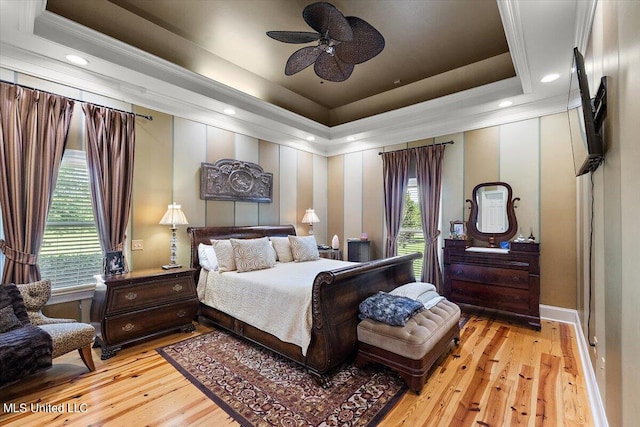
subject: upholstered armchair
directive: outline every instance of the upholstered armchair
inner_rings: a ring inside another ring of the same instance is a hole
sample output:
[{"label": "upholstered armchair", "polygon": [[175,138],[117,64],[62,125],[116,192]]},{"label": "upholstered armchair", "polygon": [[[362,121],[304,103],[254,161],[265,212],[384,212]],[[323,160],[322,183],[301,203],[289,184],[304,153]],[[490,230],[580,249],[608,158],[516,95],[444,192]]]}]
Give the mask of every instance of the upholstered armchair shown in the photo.
[{"label": "upholstered armchair", "polygon": [[0,285],[0,388],[39,371],[50,368],[52,364],[52,337],[42,329],[31,324],[28,317],[21,294],[14,284]]},{"label": "upholstered armchair", "polygon": [[28,317],[32,324],[36,325],[50,335],[53,341],[52,357],[55,358],[77,349],[82,360],[90,371],[94,371],[95,367],[92,356],[92,346],[95,336],[95,329],[92,325],[78,322],[72,319],[50,318],[44,315],[41,310],[51,296],[51,284],[49,280],[45,279],[40,281],[24,284],[17,284],[18,288],[23,297]]}]

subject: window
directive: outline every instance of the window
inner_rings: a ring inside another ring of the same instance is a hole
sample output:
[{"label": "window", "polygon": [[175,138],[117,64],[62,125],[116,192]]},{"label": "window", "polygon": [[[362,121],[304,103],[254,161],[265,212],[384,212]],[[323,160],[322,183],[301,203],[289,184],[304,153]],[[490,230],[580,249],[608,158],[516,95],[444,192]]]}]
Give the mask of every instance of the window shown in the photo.
[{"label": "window", "polygon": [[39,256],[39,265],[42,277],[50,279],[54,288],[89,284],[95,281],[93,276],[102,272],[102,252],[95,222],[92,206],[88,172],[85,153],[77,150],[66,150],[60,168],[45,229],[42,247]]},{"label": "window", "polygon": [[[410,178],[408,182],[403,219],[398,237],[397,246],[397,254],[402,255],[417,252],[423,253],[425,242],[422,227],[420,206],[418,196],[418,188],[416,178]],[[422,271],[422,258],[413,262],[414,273],[418,281],[421,277]]]}]

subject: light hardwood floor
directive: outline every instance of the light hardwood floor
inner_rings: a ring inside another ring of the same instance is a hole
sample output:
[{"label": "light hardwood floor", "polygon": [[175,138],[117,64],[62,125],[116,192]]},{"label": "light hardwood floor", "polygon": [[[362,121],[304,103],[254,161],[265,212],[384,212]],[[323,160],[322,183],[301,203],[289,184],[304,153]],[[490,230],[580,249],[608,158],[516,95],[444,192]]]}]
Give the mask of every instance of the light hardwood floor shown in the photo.
[{"label": "light hardwood floor", "polygon": [[[573,326],[544,320],[541,332],[486,317],[471,316],[462,334],[460,344],[449,353],[432,373],[420,396],[408,391],[379,425],[387,426],[592,426],[593,422]],[[100,349],[94,349],[95,372],[88,373],[76,351],[56,359],[53,368],[0,390],[3,412],[0,419],[1,426],[83,426],[94,425],[117,426],[185,426],[189,425],[218,426],[237,425],[228,415],[180,374],[157,353],[154,349],[210,330],[209,326],[199,325],[193,334],[175,333],[124,349],[107,361],[100,360]],[[7,413],[9,403],[16,403],[15,411]]]}]

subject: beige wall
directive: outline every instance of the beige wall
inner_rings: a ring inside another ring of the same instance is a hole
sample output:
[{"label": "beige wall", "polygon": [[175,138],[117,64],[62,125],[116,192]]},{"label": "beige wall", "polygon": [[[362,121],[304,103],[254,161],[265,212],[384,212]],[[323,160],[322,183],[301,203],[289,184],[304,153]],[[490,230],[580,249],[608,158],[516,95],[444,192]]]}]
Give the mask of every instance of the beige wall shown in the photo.
[{"label": "beige wall", "polygon": [[388,151],[441,142],[454,141],[445,151],[440,229],[443,238],[449,235],[450,221],[468,219],[469,207],[465,200],[470,199],[474,186],[482,182],[503,181],[512,185],[514,196],[520,198],[516,212],[521,232],[527,236],[532,232],[541,243],[541,303],[568,308],[576,308],[576,294],[575,183],[567,117],[565,113],[498,126],[385,147],[380,149],[329,157],[330,172],[329,209],[333,211],[331,229],[343,229],[347,237],[357,237],[360,232],[367,232],[372,242],[375,257],[380,258],[384,247],[384,211],[382,193],[382,162],[376,151]]},{"label": "beige wall", "polygon": [[[604,164],[593,174],[594,187],[592,192],[588,175],[579,180],[578,205],[579,279],[579,308],[585,335],[589,311],[589,293],[591,288],[593,301],[590,334],[586,337],[593,342],[597,337],[597,345],[591,349],[590,354],[606,409],[609,426],[634,426],[640,418],[640,368],[637,361],[640,357],[640,325],[636,308],[640,305],[640,289],[637,271],[638,255],[637,244],[640,239],[640,224],[636,218],[640,208],[640,167],[640,147],[638,136],[640,132],[640,41],[640,3],[636,1],[604,1],[598,3],[591,34],[585,54],[586,65],[592,96],[602,75],[608,78],[608,103],[604,131],[606,151]],[[593,197],[593,278],[591,287],[588,280],[589,246],[591,215],[591,197]]]},{"label": "beige wall", "polygon": [[[171,201],[181,204],[190,225],[178,228],[178,262],[184,265],[189,264],[189,240],[185,229],[189,226],[217,226],[267,224],[293,224],[301,235],[308,234],[308,225],[300,223],[306,208],[314,208],[318,211],[321,222],[314,227],[315,236],[319,243],[327,243],[327,231],[326,158],[320,156],[219,129],[186,119],[164,115],[159,112],[140,111],[154,116],[154,121],[138,120],[136,138],[136,170],[134,177],[132,239],[144,241],[144,250],[134,252],[132,265],[134,269],[157,267],[168,262],[170,229],[157,223]],[[261,203],[200,200],[199,173],[202,161],[211,163],[222,158],[231,158],[253,162],[261,165],[265,171],[273,173],[273,203]]]}]

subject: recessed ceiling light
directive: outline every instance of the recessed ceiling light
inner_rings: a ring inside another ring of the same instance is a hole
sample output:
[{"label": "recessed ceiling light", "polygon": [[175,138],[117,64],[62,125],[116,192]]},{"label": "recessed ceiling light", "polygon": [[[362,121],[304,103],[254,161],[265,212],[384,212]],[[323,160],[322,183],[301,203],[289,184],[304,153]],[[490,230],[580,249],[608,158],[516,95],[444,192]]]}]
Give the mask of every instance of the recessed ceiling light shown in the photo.
[{"label": "recessed ceiling light", "polygon": [[70,54],[66,56],[66,58],[68,61],[77,65],[83,65],[83,66],[88,64],[88,61],[85,59],[79,56],[71,54]]},{"label": "recessed ceiling light", "polygon": [[352,136],[349,136],[345,139],[349,142],[351,142],[355,140],[356,139]]},{"label": "recessed ceiling light", "polygon": [[315,137],[313,136],[308,136],[306,139],[309,141],[314,141],[315,139]]},{"label": "recessed ceiling light", "polygon": [[560,76],[559,74],[555,73],[544,76],[541,80],[541,82],[545,83],[550,82],[557,80]]},{"label": "recessed ceiling light", "polygon": [[236,113],[236,111],[234,109],[230,108],[226,108],[223,110],[224,114],[231,115],[235,115]]},{"label": "recessed ceiling light", "polygon": [[507,101],[503,101],[497,105],[500,107],[501,108],[507,107],[512,105],[513,103],[512,101],[506,100]]}]

